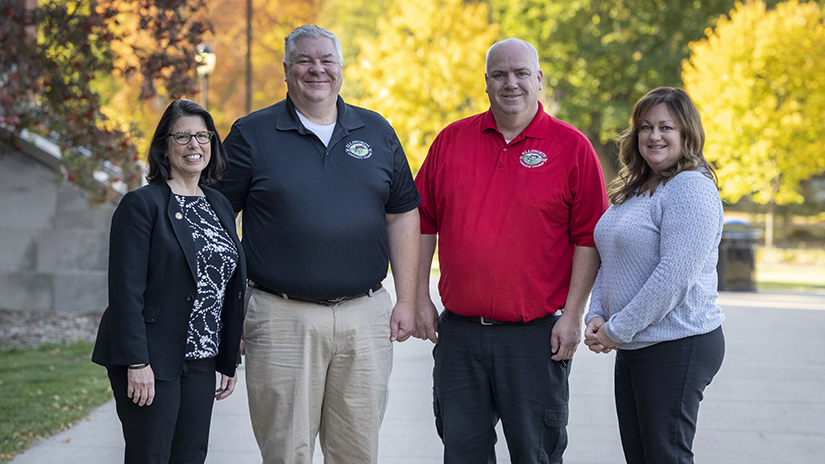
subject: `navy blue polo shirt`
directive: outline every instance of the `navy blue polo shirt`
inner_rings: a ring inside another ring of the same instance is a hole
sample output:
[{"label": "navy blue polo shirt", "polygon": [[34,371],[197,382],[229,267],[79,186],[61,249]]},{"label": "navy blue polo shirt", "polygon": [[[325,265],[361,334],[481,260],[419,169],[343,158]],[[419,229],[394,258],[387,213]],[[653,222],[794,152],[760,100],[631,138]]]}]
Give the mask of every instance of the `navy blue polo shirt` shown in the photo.
[{"label": "navy blue polo shirt", "polygon": [[393,129],[385,119],[375,112],[346,104],[339,96],[337,101],[338,119],[328,147],[300,122],[288,95],[285,100],[236,120],[224,143],[231,165],[220,182],[212,186],[230,199],[235,211],[243,211],[243,245],[247,258],[249,278],[266,287],[298,298],[331,299],[364,293],[387,276],[389,251],[384,215],[405,213],[417,207],[420,201],[403,149]]}]

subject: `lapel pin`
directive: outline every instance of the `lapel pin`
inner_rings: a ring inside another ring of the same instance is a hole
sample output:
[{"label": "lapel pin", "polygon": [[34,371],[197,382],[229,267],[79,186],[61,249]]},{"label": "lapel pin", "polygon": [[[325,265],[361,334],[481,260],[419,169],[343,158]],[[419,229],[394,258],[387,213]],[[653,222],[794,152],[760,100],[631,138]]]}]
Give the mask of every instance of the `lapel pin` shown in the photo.
[{"label": "lapel pin", "polygon": [[178,212],[175,213],[175,218],[178,220],[182,220],[183,216],[182,213]]}]

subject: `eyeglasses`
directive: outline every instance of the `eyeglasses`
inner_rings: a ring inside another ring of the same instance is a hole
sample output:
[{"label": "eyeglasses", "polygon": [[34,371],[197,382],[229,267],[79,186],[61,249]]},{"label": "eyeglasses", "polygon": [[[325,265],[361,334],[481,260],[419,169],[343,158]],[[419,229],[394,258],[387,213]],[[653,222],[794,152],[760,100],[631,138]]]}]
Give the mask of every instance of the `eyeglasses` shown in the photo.
[{"label": "eyeglasses", "polygon": [[214,133],[210,131],[205,131],[192,134],[184,132],[178,132],[168,135],[178,144],[182,145],[186,145],[190,143],[192,137],[194,137],[199,144],[205,144],[209,143]]}]

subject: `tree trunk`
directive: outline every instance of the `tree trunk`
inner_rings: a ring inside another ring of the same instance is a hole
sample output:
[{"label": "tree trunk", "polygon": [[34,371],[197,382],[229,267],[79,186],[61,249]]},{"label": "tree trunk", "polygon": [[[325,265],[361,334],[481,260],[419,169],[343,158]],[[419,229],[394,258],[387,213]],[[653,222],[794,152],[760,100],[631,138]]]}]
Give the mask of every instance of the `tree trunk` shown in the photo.
[{"label": "tree trunk", "polygon": [[765,228],[765,247],[766,255],[772,256],[774,249],[774,216],[776,203],[772,199],[767,205],[766,211]]},{"label": "tree trunk", "polygon": [[781,184],[781,173],[771,180],[771,187],[772,189],[771,196],[767,204],[765,224],[765,256],[771,261],[773,261],[775,257],[774,250],[774,221],[776,205],[776,200]]},{"label": "tree trunk", "polygon": [[616,177],[619,167],[618,154],[618,149],[615,143],[611,141],[606,144],[602,144],[599,140],[598,134],[587,134],[598,156],[602,169],[605,182],[607,185]]}]

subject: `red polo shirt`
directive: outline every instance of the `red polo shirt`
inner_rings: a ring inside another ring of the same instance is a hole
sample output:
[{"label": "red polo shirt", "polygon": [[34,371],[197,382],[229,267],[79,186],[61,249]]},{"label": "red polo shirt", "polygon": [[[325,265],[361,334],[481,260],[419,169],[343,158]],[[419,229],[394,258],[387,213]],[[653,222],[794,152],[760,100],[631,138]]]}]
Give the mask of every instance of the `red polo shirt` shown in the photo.
[{"label": "red polo shirt", "polygon": [[547,115],[539,103],[539,111],[527,128],[508,145],[496,127],[492,112],[488,111],[450,124],[436,138],[415,181],[423,201],[420,206],[421,234],[438,234],[440,271],[439,291],[446,309],[467,316],[483,316],[502,321],[527,321],[545,316],[563,306],[569,289],[574,246],[594,246],[593,229],[607,205],[604,181],[597,155],[587,138],[572,126]]}]

